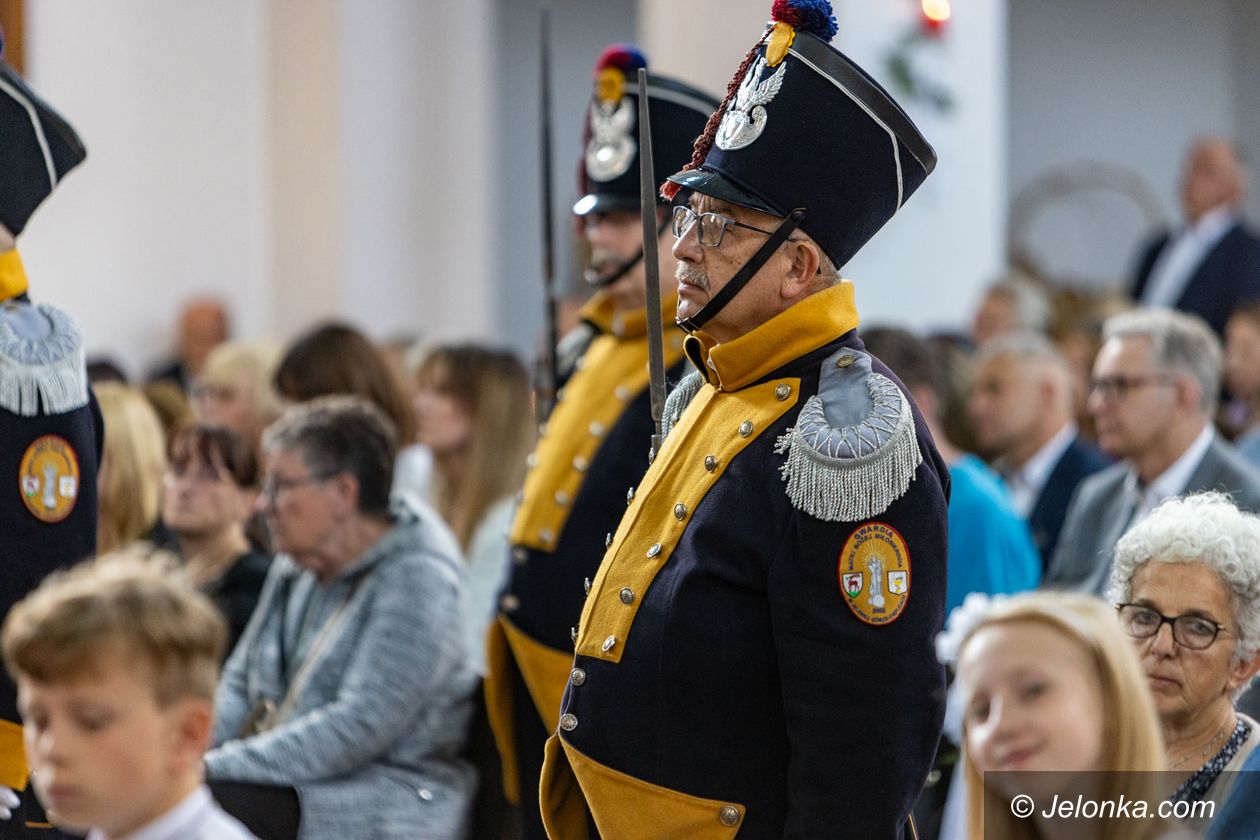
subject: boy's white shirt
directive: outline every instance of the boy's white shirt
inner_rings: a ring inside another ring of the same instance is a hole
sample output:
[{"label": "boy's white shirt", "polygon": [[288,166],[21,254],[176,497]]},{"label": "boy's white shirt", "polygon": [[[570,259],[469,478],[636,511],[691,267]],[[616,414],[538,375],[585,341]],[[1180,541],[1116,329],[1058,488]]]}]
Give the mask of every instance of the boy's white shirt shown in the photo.
[{"label": "boy's white shirt", "polygon": [[85,840],[258,840],[255,836],[236,820],[221,809],[213,799],[208,788],[202,784],[186,797],[177,805],[155,820],[122,837],[111,838],[99,829],[92,829]]}]

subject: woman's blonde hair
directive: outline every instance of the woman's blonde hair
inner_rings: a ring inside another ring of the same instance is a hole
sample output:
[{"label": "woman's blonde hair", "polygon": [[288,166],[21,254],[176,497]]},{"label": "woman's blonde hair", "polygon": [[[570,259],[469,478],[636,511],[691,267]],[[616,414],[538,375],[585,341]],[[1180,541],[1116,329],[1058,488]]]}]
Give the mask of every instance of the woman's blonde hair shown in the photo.
[{"label": "woman's blonde hair", "polygon": [[207,356],[201,379],[210,384],[235,387],[243,380],[252,399],[253,429],[239,431],[252,437],[249,443],[256,448],[262,431],[283,413],[284,406],[280,395],[274,387],[273,379],[280,360],[280,347],[268,343],[231,341],[219,345]]},{"label": "woman's blonde hair", "polygon": [[460,479],[444,475],[440,459],[435,465],[437,507],[452,528],[464,549],[468,549],[475,529],[491,506],[515,493],[523,483],[527,459],[535,437],[529,378],[523,364],[511,353],[473,344],[447,344],[430,347],[417,367],[417,379],[458,401],[471,418],[471,434]]},{"label": "woman's blonde hair", "polygon": [[[1158,717],[1131,640],[1122,633],[1114,610],[1095,597],[1068,593],[1041,592],[1018,595],[994,603],[985,617],[969,630],[959,649],[960,658],[968,643],[981,628],[1027,622],[1044,625],[1078,646],[1091,659],[1101,692],[1104,717],[1101,771],[1107,771],[1099,799],[1119,800],[1119,796],[1154,803],[1165,798],[1156,772],[1165,769],[1165,753]],[[964,750],[964,775],[967,787],[967,832],[972,840],[993,837],[1015,840],[1038,837],[1034,820],[1016,820],[1002,794],[987,788],[970,754]],[[1103,824],[1100,835],[1112,840],[1140,840],[1162,825],[1155,820],[1117,819],[1109,826]],[[967,728],[964,716],[964,743]]]},{"label": "woman's blonde hair", "polygon": [[106,473],[104,485],[100,487],[97,549],[100,554],[117,550],[143,537],[156,525],[159,515],[162,484],[165,467],[165,437],[159,418],[140,390],[119,383],[107,382],[94,386],[104,422],[104,448],[101,468]]}]

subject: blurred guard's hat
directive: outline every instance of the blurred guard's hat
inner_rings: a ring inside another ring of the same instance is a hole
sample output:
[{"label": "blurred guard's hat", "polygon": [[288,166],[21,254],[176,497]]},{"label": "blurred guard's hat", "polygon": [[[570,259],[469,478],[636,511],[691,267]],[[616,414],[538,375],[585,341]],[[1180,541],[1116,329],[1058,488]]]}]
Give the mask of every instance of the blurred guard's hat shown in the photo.
[{"label": "blurred guard's hat", "polygon": [[[580,168],[580,189],[584,195],[572,208],[577,215],[614,210],[638,210],[640,205],[638,138],[638,101],[637,70],[647,65],[640,50],[628,44],[614,44],[605,49],[596,64],[594,74],[594,93],[588,110]],[[692,155],[694,141],[719,103],[712,96],[674,79],[652,73],[648,83],[653,159],[659,178],[683,165]]]},{"label": "blurred guard's hat", "polygon": [[669,198],[681,187],[783,217],[802,207],[805,212],[800,227],[818,243],[839,269],[898,211],[936,166],[935,152],[891,96],[858,66],[828,44],[838,29],[827,0],[774,0],[773,19],[732,80],[733,92],[710,122],[687,169],[670,177],[664,191]]},{"label": "blurred guard's hat", "polygon": [[[0,60],[0,223],[15,236],[21,233],[31,215],[66,173],[84,160],[87,152],[74,129],[32,91],[12,68]],[[4,46],[0,40],[0,56]]]}]

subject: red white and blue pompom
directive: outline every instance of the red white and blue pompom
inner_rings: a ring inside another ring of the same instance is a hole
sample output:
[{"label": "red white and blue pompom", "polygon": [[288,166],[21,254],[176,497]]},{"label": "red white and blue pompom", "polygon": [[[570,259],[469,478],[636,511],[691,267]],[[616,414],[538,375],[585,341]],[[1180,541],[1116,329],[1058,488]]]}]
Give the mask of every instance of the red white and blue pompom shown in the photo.
[{"label": "red white and blue pompom", "polygon": [[830,3],[826,0],[774,0],[771,12],[773,21],[786,23],[799,31],[809,32],[828,43],[838,33],[838,25]]},{"label": "red white and blue pompom", "polygon": [[593,70],[597,74],[606,69],[614,68],[622,71],[628,79],[637,77],[637,69],[647,68],[647,60],[643,53],[634,45],[626,43],[609,45],[601,54]]}]

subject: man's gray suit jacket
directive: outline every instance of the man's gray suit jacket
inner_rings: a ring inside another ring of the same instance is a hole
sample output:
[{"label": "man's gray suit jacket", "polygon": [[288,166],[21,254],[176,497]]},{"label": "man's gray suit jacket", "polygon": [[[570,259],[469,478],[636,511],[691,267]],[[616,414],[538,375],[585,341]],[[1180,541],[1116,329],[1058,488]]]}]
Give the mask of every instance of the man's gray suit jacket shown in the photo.
[{"label": "man's gray suit jacket", "polygon": [[[1122,461],[1087,478],[1078,487],[1069,506],[1060,540],[1049,565],[1043,585],[1050,588],[1079,590],[1104,595],[1109,584],[1113,551],[1119,539],[1130,524],[1136,497],[1126,486],[1130,465]],[[1191,475],[1183,494],[1212,490],[1228,493],[1241,509],[1260,513],[1260,472],[1230,444],[1216,437]]]}]

